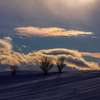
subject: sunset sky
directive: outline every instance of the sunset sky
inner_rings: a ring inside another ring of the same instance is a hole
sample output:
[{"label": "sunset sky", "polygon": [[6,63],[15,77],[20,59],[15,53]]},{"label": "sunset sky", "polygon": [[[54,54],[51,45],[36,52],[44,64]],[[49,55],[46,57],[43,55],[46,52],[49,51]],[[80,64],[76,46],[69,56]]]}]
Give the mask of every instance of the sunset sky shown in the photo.
[{"label": "sunset sky", "polygon": [[[100,68],[100,14],[100,0],[0,0],[0,66],[5,65],[11,65],[16,64],[19,66],[23,66],[28,68],[28,66],[37,66],[39,61],[42,56],[48,56],[54,59],[54,62],[56,62],[56,58],[60,56],[64,56],[66,58],[66,62],[65,62],[68,67],[72,69],[85,70],[99,70]],[[4,68],[0,67],[0,71]],[[8,71],[8,68],[3,69]]]}]

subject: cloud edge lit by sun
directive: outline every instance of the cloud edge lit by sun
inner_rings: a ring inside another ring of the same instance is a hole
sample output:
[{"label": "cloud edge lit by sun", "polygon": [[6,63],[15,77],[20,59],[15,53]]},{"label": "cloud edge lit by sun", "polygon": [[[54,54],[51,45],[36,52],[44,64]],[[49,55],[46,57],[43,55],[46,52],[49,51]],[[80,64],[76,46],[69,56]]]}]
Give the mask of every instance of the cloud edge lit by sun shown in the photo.
[{"label": "cloud edge lit by sun", "polygon": [[53,36],[51,37],[55,36],[53,37],[60,36],[72,36],[85,35],[91,35],[94,33],[92,32],[87,32],[75,30],[69,30],[61,28],[53,27],[47,28],[43,28],[28,26],[30,27],[20,27],[13,29],[17,31],[19,35],[25,35],[23,36],[27,35],[25,36],[29,35],[27,36],[31,35],[42,36]]}]

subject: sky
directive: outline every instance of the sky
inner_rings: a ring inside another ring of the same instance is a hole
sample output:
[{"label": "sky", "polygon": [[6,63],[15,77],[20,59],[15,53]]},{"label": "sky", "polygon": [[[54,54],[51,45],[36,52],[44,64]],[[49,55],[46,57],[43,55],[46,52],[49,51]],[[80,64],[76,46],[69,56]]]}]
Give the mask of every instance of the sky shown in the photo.
[{"label": "sky", "polygon": [[[6,65],[13,65],[15,64],[19,66],[24,66],[23,69],[29,66],[38,66],[40,60],[42,56],[47,56],[53,58],[55,63],[58,57],[63,56],[67,59],[66,60],[65,62],[67,67],[73,70],[77,69],[80,70],[99,70],[100,54],[100,45],[99,47],[100,39],[100,27],[99,29],[100,23],[100,0],[0,0],[0,56],[0,64],[1,66]],[[0,70],[9,70],[9,68],[5,69],[1,67]]]}]

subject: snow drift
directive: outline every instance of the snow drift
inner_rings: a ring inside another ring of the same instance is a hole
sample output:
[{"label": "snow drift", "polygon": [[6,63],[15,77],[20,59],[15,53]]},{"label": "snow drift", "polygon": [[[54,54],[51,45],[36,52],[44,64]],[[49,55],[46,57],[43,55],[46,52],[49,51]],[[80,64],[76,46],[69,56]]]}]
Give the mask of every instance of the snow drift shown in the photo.
[{"label": "snow drift", "polygon": [[0,75],[0,99],[3,100],[100,100],[100,72],[98,71],[74,71],[64,72],[60,74],[55,72],[52,72],[47,75],[42,74],[44,73],[39,72],[23,71],[24,72],[20,72],[15,76],[10,75],[11,72],[1,72]]}]

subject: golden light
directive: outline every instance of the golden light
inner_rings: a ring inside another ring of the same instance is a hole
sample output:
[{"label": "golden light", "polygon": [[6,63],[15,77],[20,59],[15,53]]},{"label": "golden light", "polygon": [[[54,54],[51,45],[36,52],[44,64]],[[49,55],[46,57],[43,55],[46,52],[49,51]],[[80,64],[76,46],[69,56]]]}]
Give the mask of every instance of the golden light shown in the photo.
[{"label": "golden light", "polygon": [[92,3],[96,0],[77,0],[81,3]]}]

